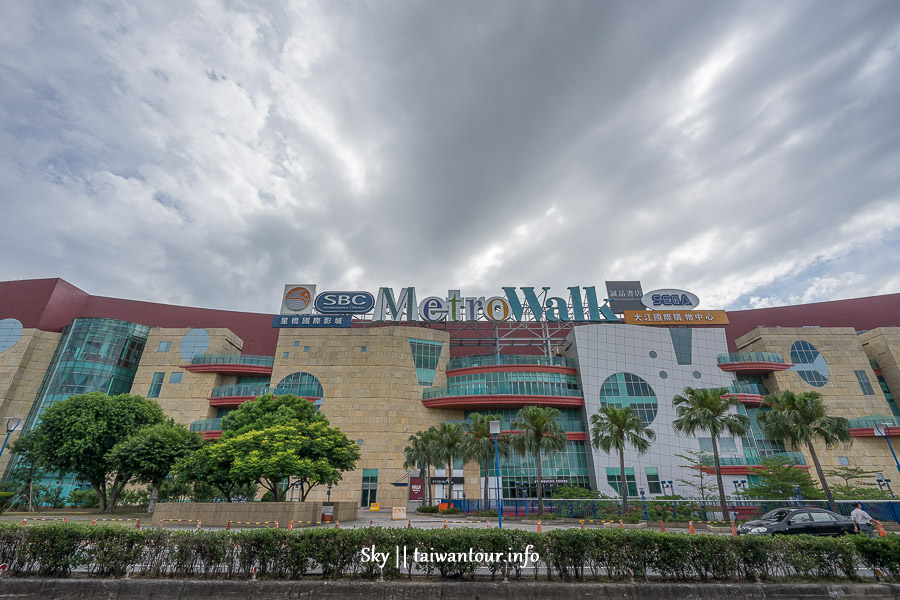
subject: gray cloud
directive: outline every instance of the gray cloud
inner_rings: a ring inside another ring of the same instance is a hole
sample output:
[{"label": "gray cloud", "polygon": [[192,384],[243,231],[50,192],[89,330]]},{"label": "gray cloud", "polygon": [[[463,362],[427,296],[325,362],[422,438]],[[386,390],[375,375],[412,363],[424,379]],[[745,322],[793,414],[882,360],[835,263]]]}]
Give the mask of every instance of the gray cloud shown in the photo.
[{"label": "gray cloud", "polygon": [[896,292],[900,220],[897,165],[900,160],[898,57],[900,6],[889,1],[849,3],[495,2],[247,3],[17,3],[0,27],[0,278],[63,277],[91,293],[244,310],[273,311],[283,282],[313,282],[332,289],[414,285],[429,295],[460,287],[466,295],[497,293],[502,285],[600,286],[605,279],[641,278],[646,287],[684,287],[702,295],[705,305],[735,308]]}]

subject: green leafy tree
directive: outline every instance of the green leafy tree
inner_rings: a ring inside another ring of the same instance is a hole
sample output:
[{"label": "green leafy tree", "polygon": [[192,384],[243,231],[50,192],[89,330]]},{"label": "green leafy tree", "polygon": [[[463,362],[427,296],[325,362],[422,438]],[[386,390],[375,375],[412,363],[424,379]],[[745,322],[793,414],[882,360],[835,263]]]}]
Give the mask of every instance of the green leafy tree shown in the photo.
[{"label": "green leafy tree", "polygon": [[447,485],[445,489],[447,499],[452,499],[452,481],[453,465],[457,458],[465,460],[464,443],[467,427],[465,423],[445,423],[440,424],[436,432],[436,440],[438,451],[437,456],[446,466]]},{"label": "green leafy tree", "polygon": [[35,499],[40,497],[45,487],[37,483],[45,474],[40,465],[40,461],[35,443],[36,439],[33,432],[23,432],[10,447],[11,451],[15,453],[15,465],[9,481],[4,483],[4,488],[13,492],[13,506],[24,506],[28,512],[34,512],[35,506]]},{"label": "green leafy tree", "polygon": [[500,415],[484,415],[476,413],[471,416],[471,421],[463,440],[463,453],[467,459],[475,461],[479,463],[484,474],[483,499],[485,511],[489,505],[489,486],[490,480],[489,471],[491,463],[495,460],[495,454],[506,459],[510,454],[510,449],[508,436],[499,435],[497,440],[496,453],[495,448],[494,436],[490,434],[490,421],[501,421]]},{"label": "green leafy tree", "polygon": [[591,416],[591,440],[594,447],[610,454],[614,451],[618,454],[620,467],[620,477],[619,481],[622,504],[622,513],[628,515],[627,497],[628,499],[624,453],[627,446],[633,447],[639,455],[646,453],[655,437],[655,432],[645,426],[639,417],[630,406],[623,407],[607,406],[599,409],[597,413]]},{"label": "green leafy tree", "polygon": [[152,514],[159,496],[160,488],[179,459],[197,450],[202,444],[202,440],[198,434],[189,431],[185,426],[171,421],[143,428],[116,445],[110,452],[108,458],[119,472],[131,473],[136,481],[151,485],[147,512]]},{"label": "green leafy tree", "polygon": [[132,474],[128,471],[118,471],[108,457],[109,452],[114,446],[145,426],[161,423],[166,419],[162,410],[156,402],[137,395],[123,394],[113,397],[97,392],[73,396],[53,404],[44,411],[39,424],[34,430],[36,452],[43,466],[56,472],[73,474],[78,478],[91,484],[97,492],[101,512],[107,512],[113,509],[119,494],[129,482]]},{"label": "green leafy tree", "polygon": [[404,449],[404,469],[415,468],[419,470],[419,474],[424,486],[425,505],[433,503],[433,492],[431,488],[431,465],[436,464],[439,451],[436,435],[436,429],[432,427],[425,431],[420,431],[413,435],[409,436],[407,445]]},{"label": "green leafy tree", "polygon": [[761,459],[761,468],[750,467],[750,473],[759,477],[759,483],[740,491],[737,495],[746,498],[772,500],[784,500],[797,497],[797,488],[804,499],[820,499],[824,497],[821,490],[817,487],[806,469],[795,466],[792,461],[782,456],[774,456]]},{"label": "green leafy tree", "polygon": [[525,406],[518,411],[516,420],[512,424],[512,428],[520,432],[511,437],[511,445],[513,450],[522,455],[530,453],[535,456],[537,473],[536,484],[536,493],[538,504],[538,516],[543,517],[542,455],[546,453],[564,451],[568,438],[556,420],[561,416],[560,410],[550,407]]},{"label": "green leafy tree", "polygon": [[830,478],[842,479],[843,483],[831,487],[832,492],[836,499],[843,500],[888,500],[894,497],[891,491],[876,488],[876,484],[870,482],[879,476],[879,471],[861,469],[860,467],[842,466],[825,471],[825,475]]},{"label": "green leafy tree", "polygon": [[253,430],[261,430],[280,425],[287,425],[293,422],[309,422],[320,421],[328,424],[327,418],[321,413],[305,398],[289,394],[278,396],[271,394],[266,394],[244,403],[238,408],[227,414],[222,421],[222,438],[226,439],[246,433]]},{"label": "green leafy tree", "polygon": [[713,462],[711,455],[704,451],[687,450],[685,454],[675,454],[674,456],[686,461],[678,467],[690,469],[691,479],[678,479],[677,481],[683,486],[694,490],[696,497],[705,500],[710,500],[713,496],[714,485],[709,474],[704,471],[702,467],[706,466]]},{"label": "green leafy tree", "polygon": [[254,480],[272,493],[276,502],[283,501],[285,491],[280,484],[284,479],[293,479],[300,489],[301,501],[305,501],[310,491],[318,485],[334,485],[339,482],[344,471],[353,470],[360,457],[358,446],[338,429],[328,426],[327,421],[316,420],[309,422],[297,422],[290,425],[281,425],[262,430],[252,430],[209,446],[212,457],[221,457],[231,465],[230,472],[236,481]]},{"label": "green leafy tree", "polygon": [[[841,466],[836,468],[824,471],[826,476],[836,478],[843,480],[842,487],[855,487],[861,485],[874,487],[875,483],[870,483],[870,481],[876,479],[880,472],[872,470],[867,470],[857,467],[845,466]],[[863,484],[855,483],[859,480],[863,480]]]},{"label": "green leafy tree", "polygon": [[[225,502],[232,502],[244,495],[249,486],[255,486],[253,478],[239,477],[232,470],[232,459],[230,453],[219,451],[218,446],[222,444],[222,440],[208,440],[196,451],[178,460],[172,469],[176,477],[176,481],[194,483],[194,492],[191,496],[193,501],[206,501],[212,499],[213,495],[205,492],[204,488],[208,486],[218,490]],[[256,491],[247,497],[252,498]]]},{"label": "green leafy tree", "polygon": [[707,389],[686,387],[683,395],[677,395],[673,400],[677,418],[672,422],[675,431],[694,436],[699,432],[706,432],[710,434],[712,442],[714,467],[723,519],[728,515],[728,511],[719,457],[718,440],[722,434],[727,433],[731,436],[743,436],[749,426],[749,419],[744,415],[731,413],[741,404],[736,399],[722,397],[728,390],[724,388]]},{"label": "green leafy tree", "polygon": [[823,442],[829,449],[840,443],[847,445],[853,442],[849,429],[849,422],[846,418],[830,416],[818,392],[810,392],[796,393],[790,390],[782,390],[775,395],[767,395],[764,401],[770,410],[760,411],[758,419],[765,433],[772,438],[787,440],[795,448],[806,446],[812,459],[818,477],[831,510],[837,507],[813,444],[817,440]]}]

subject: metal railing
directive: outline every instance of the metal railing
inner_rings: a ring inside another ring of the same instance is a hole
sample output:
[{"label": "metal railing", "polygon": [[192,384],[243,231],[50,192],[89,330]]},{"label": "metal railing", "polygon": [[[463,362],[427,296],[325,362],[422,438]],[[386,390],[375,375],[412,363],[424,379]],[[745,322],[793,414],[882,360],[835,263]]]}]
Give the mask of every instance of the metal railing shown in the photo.
[{"label": "metal railing", "polygon": [[[728,513],[723,516],[719,502],[715,499],[675,500],[629,497],[627,514],[623,514],[620,499],[543,499],[544,514],[551,514],[561,518],[582,519],[634,522],[639,520],[677,522],[689,521],[719,523],[732,521],[743,522],[757,519],[770,511],[780,508],[816,508],[829,509],[826,500],[767,500],[730,498],[726,503]],[[900,500],[861,500],[862,508],[878,521],[900,523]],[[535,498],[523,499],[502,499],[503,516],[530,516],[538,514],[538,503]],[[486,505],[481,499],[449,500],[465,514],[497,510],[497,499],[491,499]],[[849,517],[856,501],[840,500],[836,502],[836,512]]]},{"label": "metal railing", "polygon": [[274,387],[264,384],[233,384],[235,385],[219,386],[213,387],[210,397],[252,396],[256,397],[268,394],[280,395],[293,394],[298,396],[319,398],[323,393],[321,386],[311,385],[303,385]]},{"label": "metal railing", "polygon": [[516,395],[523,396],[548,396],[571,397],[583,397],[583,393],[579,390],[566,389],[565,384],[559,384],[548,382],[510,382],[508,383],[476,383],[455,385],[449,388],[436,388],[423,390],[423,399],[465,396]]},{"label": "metal railing", "polygon": [[751,383],[736,383],[728,387],[729,393],[738,394],[749,394],[766,396],[770,393],[765,386],[761,384]]},{"label": "metal railing", "polygon": [[750,362],[785,363],[783,356],[777,353],[763,352],[741,352],[739,353],[723,353],[718,355],[717,360],[717,364],[739,363]]},{"label": "metal railing", "polygon": [[454,358],[448,361],[447,370],[476,367],[489,366],[518,365],[537,365],[575,368],[576,364],[574,360],[569,358],[553,356],[533,355],[480,355]]},{"label": "metal railing", "polygon": [[885,423],[893,427],[895,426],[900,427],[900,418],[886,415],[870,415],[868,416],[849,419],[850,424],[850,428],[873,428],[878,425],[885,424]]},{"label": "metal railing", "polygon": [[190,431],[194,432],[221,431],[221,418],[205,418],[207,419],[202,419],[192,422],[189,428]]},{"label": "metal railing", "polygon": [[[800,452],[782,452],[774,453],[769,456],[762,456],[758,455],[739,457],[726,457],[720,456],[720,466],[751,466],[760,465],[763,459],[771,457],[782,457],[790,461],[796,465],[806,465],[804,455]],[[712,457],[705,457],[701,463],[705,466],[713,466],[713,461]]]},{"label": "metal railing", "polygon": [[268,366],[270,367],[274,365],[274,357],[270,356],[237,354],[203,354],[192,357],[191,365],[212,364],[235,364],[261,366]]}]

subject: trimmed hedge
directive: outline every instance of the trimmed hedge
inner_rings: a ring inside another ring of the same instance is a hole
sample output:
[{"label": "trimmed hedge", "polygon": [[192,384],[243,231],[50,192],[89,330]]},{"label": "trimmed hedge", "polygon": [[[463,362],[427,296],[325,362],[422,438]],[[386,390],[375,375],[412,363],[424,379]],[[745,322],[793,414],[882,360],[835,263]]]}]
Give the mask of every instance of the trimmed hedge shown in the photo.
[{"label": "trimmed hedge", "polygon": [[[137,530],[126,527],[52,523],[34,526],[0,524],[0,561],[7,564],[11,575],[65,577],[76,570],[97,577],[132,576],[194,578],[249,578],[255,571],[258,578],[297,579],[310,575],[328,578],[376,578],[382,575],[376,564],[363,562],[361,549],[375,545],[376,551],[390,553],[382,576],[389,579],[420,574],[448,579],[472,576],[478,568],[486,568],[492,576],[601,580],[654,579],[681,581],[854,580],[860,564],[900,581],[900,535],[872,539],[860,536],[840,538],[690,535],[638,530],[574,529],[540,533],[519,530],[462,528],[445,530],[394,529],[389,528],[215,531]],[[414,562],[413,548],[423,552],[490,553],[504,556],[475,562],[443,560]],[[539,555],[544,574],[505,559],[508,552],[522,552],[530,544]],[[395,547],[407,547],[408,565],[398,568],[394,560]]]}]

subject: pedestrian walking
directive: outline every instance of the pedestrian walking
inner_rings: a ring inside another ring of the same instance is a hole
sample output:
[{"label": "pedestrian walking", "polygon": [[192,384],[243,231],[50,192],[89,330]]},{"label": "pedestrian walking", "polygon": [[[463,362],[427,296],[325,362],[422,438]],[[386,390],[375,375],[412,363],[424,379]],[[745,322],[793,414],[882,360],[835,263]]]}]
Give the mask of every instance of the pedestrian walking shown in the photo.
[{"label": "pedestrian walking", "polygon": [[854,524],[854,530],[858,533],[863,532],[870,538],[874,537],[873,527],[872,524],[874,521],[868,513],[862,509],[860,502],[856,502],[852,511],[850,517]]}]

